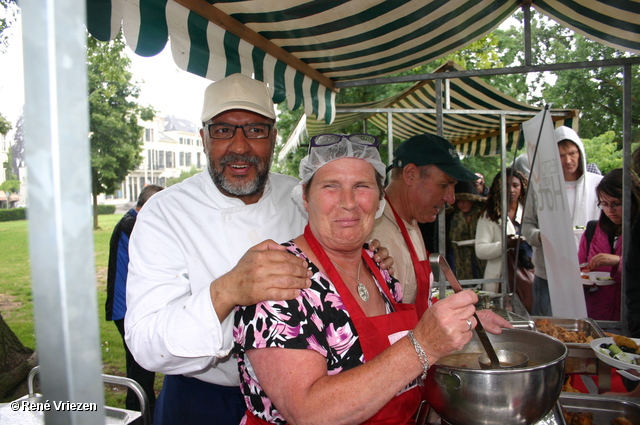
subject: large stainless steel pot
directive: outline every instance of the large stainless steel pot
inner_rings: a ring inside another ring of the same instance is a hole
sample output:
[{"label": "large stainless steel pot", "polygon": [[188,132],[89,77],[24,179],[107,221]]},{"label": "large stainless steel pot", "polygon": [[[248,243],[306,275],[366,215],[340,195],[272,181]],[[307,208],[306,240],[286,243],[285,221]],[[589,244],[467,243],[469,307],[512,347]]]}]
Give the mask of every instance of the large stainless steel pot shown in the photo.
[{"label": "large stainless steel pot", "polygon": [[[552,409],[559,397],[564,379],[564,365],[568,352],[566,346],[555,338],[536,332],[517,329],[506,329],[499,335],[489,335],[495,349],[513,350],[525,353],[529,358],[529,364],[526,368],[511,370],[485,370],[445,365],[448,359],[444,358],[431,367],[425,382],[424,390],[426,401],[444,420],[453,425],[531,425],[539,420]],[[483,349],[477,335],[458,353],[482,353]]]}]

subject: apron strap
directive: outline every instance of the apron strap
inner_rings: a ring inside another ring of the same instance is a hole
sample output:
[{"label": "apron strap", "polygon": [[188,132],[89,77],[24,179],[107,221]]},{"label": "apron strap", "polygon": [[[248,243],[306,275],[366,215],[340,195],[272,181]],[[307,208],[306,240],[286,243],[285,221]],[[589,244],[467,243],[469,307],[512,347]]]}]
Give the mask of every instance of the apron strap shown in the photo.
[{"label": "apron strap", "polygon": [[396,211],[387,197],[386,199],[388,204],[396,220],[398,226],[407,245],[411,258],[417,285],[416,298],[415,303],[417,312],[419,318],[428,309],[431,303],[431,278],[432,270],[428,258],[430,253],[426,250],[426,260],[419,260],[415,247],[409,235],[403,220]]}]

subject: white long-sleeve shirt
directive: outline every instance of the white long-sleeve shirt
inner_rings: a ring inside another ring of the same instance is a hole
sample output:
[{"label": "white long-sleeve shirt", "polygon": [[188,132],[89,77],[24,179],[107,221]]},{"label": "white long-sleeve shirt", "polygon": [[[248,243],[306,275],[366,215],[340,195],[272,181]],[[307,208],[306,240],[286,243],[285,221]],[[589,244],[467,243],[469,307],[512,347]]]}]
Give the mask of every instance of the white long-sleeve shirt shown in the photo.
[{"label": "white long-sleeve shirt", "polygon": [[[502,277],[502,218],[497,222],[490,220],[484,212],[478,221],[475,239],[475,252],[477,257],[487,261],[484,274],[484,279],[492,279]],[[508,217],[506,232],[508,236],[516,234],[515,226]],[[516,212],[516,221],[521,223],[523,211],[522,204],[519,203]]]},{"label": "white long-sleeve shirt", "polygon": [[138,217],[129,245],[130,259],[127,286],[126,341],[138,363],[147,369],[167,374],[182,374],[220,385],[239,386],[239,380],[236,357],[229,353],[233,346],[233,313],[220,324],[210,297],[209,287],[211,282],[231,270],[248,249],[266,239],[272,239],[280,244],[302,234],[306,220],[291,199],[291,190],[299,182],[292,177],[271,173],[262,198],[255,204],[247,205],[239,199],[224,196],[216,187],[206,171],[154,195],[145,205]]}]

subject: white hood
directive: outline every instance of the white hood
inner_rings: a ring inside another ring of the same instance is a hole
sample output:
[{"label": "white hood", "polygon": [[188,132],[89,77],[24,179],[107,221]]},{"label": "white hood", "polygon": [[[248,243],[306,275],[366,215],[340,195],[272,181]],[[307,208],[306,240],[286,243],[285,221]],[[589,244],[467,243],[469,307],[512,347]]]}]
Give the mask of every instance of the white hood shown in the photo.
[{"label": "white hood", "polygon": [[587,221],[599,219],[600,211],[597,205],[597,198],[595,190],[596,186],[602,178],[602,176],[592,173],[586,171],[587,161],[583,142],[574,130],[564,125],[553,130],[556,144],[564,140],[569,140],[576,144],[580,152],[580,171],[582,171],[582,175],[577,181],[577,185],[574,214],[572,218],[572,226],[574,229],[578,226],[586,226]]}]

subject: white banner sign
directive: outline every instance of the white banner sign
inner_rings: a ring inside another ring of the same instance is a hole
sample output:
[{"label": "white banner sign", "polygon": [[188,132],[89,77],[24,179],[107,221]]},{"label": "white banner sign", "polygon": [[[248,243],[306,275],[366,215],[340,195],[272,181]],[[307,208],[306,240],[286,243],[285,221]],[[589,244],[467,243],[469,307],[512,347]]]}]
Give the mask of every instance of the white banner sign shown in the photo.
[{"label": "white banner sign", "polygon": [[553,315],[557,317],[576,318],[586,318],[587,314],[576,248],[560,159],[553,132],[554,128],[549,112],[542,111],[532,119],[522,124],[528,156],[531,165],[536,147],[536,140],[540,141],[531,173],[528,189],[535,199],[543,249]]}]

